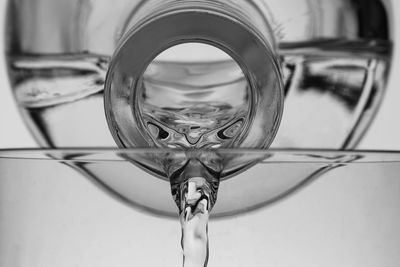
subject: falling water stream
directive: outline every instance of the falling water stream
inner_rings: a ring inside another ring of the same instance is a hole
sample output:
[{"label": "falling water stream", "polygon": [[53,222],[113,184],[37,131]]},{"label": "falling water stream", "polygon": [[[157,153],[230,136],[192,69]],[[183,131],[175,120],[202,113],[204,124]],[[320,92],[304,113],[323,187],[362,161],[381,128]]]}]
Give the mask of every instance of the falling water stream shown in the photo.
[{"label": "falling water stream", "polygon": [[183,267],[203,267],[207,266],[209,254],[208,229],[208,224],[209,214],[211,207],[209,189],[206,179],[199,177],[191,178],[185,183],[181,185],[182,195],[180,214],[180,221],[182,229],[182,236],[181,243],[183,251]]}]

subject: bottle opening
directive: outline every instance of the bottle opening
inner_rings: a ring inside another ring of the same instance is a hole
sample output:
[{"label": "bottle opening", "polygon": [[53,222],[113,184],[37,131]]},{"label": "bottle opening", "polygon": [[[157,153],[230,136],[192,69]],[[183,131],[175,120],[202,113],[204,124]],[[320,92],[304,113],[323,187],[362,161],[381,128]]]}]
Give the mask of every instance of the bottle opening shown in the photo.
[{"label": "bottle opening", "polygon": [[250,85],[240,66],[224,51],[214,46],[200,43],[185,43],[170,47],[159,54],[146,69],[144,73],[137,102],[134,106],[134,113],[139,115],[137,119],[141,121],[142,131],[148,133],[149,141],[158,147],[181,148],[213,148],[228,147],[238,138],[242,135],[251,116],[253,97]]}]

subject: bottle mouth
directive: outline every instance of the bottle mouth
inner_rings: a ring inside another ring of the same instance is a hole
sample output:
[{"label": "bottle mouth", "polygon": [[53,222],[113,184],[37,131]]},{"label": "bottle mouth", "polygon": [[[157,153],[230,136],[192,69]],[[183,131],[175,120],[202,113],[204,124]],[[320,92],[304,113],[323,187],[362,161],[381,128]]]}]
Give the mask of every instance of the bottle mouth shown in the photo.
[{"label": "bottle mouth", "polygon": [[[137,112],[143,92],[143,76],[150,63],[162,52],[173,46],[185,43],[201,43],[210,45],[218,48],[230,56],[239,66],[248,84],[250,100],[247,115],[243,120],[245,125],[240,133],[236,133],[230,142],[215,146],[215,148],[228,147],[259,148],[267,148],[273,140],[278,129],[283,109],[283,93],[282,78],[276,57],[267,41],[263,40],[260,34],[245,23],[227,15],[212,11],[191,10],[187,9],[166,13],[152,18],[140,24],[128,33],[114,54],[107,75],[105,89],[105,108],[108,125],[116,143],[121,147],[166,147],[154,141],[142,116],[144,112]],[[182,145],[187,148],[194,148],[189,145]],[[155,131],[159,133],[159,128]]]},{"label": "bottle mouth", "polygon": [[[197,43],[187,43],[180,45],[174,46],[158,55],[145,71],[143,82],[139,90],[137,103],[133,107],[139,121],[141,121],[142,132],[147,132],[150,138],[149,142],[157,147],[182,148],[214,148],[228,147],[243,135],[254,112],[254,101],[251,87],[241,68],[230,56],[214,46]],[[161,62],[166,55],[171,54],[170,50],[177,52],[179,57],[187,62]],[[210,61],[215,55],[217,60],[223,58],[229,59],[222,61]]]}]

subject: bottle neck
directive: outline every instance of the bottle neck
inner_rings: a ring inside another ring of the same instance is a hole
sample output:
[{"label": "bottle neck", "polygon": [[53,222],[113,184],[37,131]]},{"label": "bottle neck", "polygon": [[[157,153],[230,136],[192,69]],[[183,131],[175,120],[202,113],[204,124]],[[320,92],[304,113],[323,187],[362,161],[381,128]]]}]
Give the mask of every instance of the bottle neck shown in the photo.
[{"label": "bottle neck", "polygon": [[251,103],[248,117],[245,121],[245,130],[241,132],[231,146],[236,147],[259,148],[267,148],[272,141],[279,126],[283,105],[282,80],[273,46],[274,41],[268,25],[261,22],[260,13],[250,9],[247,1],[237,1],[244,5],[234,5],[232,1],[150,1],[138,8],[127,25],[132,27],[126,34],[113,57],[106,80],[105,101],[106,114],[110,129],[118,145],[125,147],[150,147],[155,145],[146,137],[146,127],[144,127],[141,114],[135,111],[142,88],[143,74],[147,67],[159,53],[175,45],[191,42],[205,43],[221,49],[234,59],[241,68],[249,84]]}]

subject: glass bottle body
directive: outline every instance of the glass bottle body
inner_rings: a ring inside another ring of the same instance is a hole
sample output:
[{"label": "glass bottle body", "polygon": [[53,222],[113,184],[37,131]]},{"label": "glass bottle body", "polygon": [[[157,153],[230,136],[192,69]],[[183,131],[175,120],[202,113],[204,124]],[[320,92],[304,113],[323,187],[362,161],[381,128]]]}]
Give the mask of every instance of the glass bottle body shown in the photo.
[{"label": "glass bottle body", "polygon": [[[272,147],[313,148],[347,148],[354,147],[371,121],[383,96],[391,57],[390,16],[390,3],[386,1],[290,1],[265,0],[261,1],[228,1],[237,10],[241,10],[244,17],[251,17],[252,24],[265,36],[278,59],[282,70],[285,93],[285,108],[280,129],[273,143]],[[116,146],[107,127],[103,109],[103,98],[105,78],[111,57],[123,37],[133,25],[144,18],[136,14],[147,14],[149,10],[166,8],[158,3],[173,5],[175,1],[119,1],[112,4],[108,1],[72,1],[37,0],[33,1],[9,1],[7,57],[11,81],[16,98],[26,121],[41,145],[54,147],[77,146]],[[197,77],[185,77],[184,86],[200,77],[206,77],[210,83],[232,82],[235,77],[222,75],[216,80],[214,73],[224,73],[235,68],[236,63],[232,60],[215,55],[187,61],[188,55],[181,51],[152,63],[149,67],[161,74],[171,70],[179,74],[201,72]],[[159,83],[168,84],[174,75],[157,75]],[[187,3],[198,5],[204,1],[187,1]],[[269,23],[263,25],[263,18]]]}]

